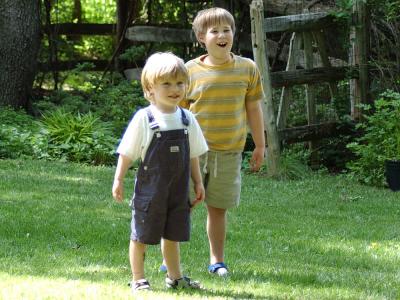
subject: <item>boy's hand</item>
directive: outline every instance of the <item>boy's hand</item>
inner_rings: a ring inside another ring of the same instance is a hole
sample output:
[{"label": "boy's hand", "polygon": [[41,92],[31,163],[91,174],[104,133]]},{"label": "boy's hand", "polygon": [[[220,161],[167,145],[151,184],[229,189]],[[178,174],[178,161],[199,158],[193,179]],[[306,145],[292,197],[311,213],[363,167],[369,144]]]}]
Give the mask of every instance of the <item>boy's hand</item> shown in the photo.
[{"label": "boy's hand", "polygon": [[264,157],[265,147],[256,147],[253,152],[250,161],[250,166],[252,171],[254,172],[259,171],[259,170],[263,163],[264,159]]},{"label": "boy's hand", "polygon": [[205,191],[204,186],[202,182],[194,184],[195,199],[191,202],[191,209],[192,209],[198,204],[204,200],[205,196]]},{"label": "boy's hand", "polygon": [[121,203],[123,199],[123,184],[122,180],[116,179],[115,179],[113,183],[112,192],[113,197],[117,202]]}]

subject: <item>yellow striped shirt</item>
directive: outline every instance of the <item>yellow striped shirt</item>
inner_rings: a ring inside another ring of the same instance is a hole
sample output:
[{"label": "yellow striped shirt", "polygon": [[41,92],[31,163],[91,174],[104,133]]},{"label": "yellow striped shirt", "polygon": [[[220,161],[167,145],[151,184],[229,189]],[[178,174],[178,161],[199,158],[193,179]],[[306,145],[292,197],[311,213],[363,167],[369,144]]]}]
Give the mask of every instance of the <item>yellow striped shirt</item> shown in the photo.
[{"label": "yellow striped shirt", "polygon": [[260,101],[263,97],[263,93],[259,71],[252,60],[232,54],[233,59],[229,62],[225,64],[216,66],[210,66],[203,63],[201,59],[206,56],[202,56],[186,63],[190,78],[190,82],[186,100],[181,102],[181,106],[189,109],[196,117],[206,139],[210,150],[219,151],[242,151],[245,144],[247,132],[247,122],[245,105],[246,101]]}]

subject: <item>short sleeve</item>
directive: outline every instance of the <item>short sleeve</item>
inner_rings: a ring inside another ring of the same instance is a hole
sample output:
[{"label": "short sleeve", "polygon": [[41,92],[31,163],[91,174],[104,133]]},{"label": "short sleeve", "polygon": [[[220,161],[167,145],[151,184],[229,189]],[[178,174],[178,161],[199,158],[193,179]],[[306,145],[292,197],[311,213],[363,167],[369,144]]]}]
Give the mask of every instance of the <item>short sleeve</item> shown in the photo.
[{"label": "short sleeve", "polygon": [[137,160],[140,156],[143,148],[145,127],[146,116],[144,110],[139,110],[134,116],[130,122],[117,149],[117,153],[124,155],[128,157],[133,161]]},{"label": "short sleeve", "polygon": [[264,95],[263,89],[262,87],[261,76],[258,68],[254,62],[253,61],[249,61],[250,65],[249,76],[250,76],[249,81],[249,85],[246,96],[246,101],[258,101],[263,99]]},{"label": "short sleeve", "polygon": [[185,111],[189,117],[190,118],[189,123],[190,121],[189,130],[189,134],[190,154],[190,158],[194,158],[199,156],[207,152],[208,150],[208,146],[201,129],[197,121],[192,113],[188,111]]}]

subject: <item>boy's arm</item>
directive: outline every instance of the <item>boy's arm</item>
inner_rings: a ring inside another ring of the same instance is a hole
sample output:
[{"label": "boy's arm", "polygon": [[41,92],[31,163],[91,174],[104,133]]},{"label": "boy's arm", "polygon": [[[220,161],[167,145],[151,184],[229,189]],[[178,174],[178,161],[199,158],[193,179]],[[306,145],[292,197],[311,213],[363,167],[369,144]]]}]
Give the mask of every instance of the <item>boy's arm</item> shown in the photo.
[{"label": "boy's arm", "polygon": [[112,194],[114,198],[117,202],[122,202],[123,198],[123,181],[126,173],[132,161],[130,158],[124,155],[120,154],[119,156],[115,174],[114,176],[114,180],[112,190]]},{"label": "boy's arm", "polygon": [[255,148],[252,154],[252,158],[250,159],[250,163],[252,171],[258,171],[260,168],[264,160],[265,146],[264,124],[263,119],[263,115],[261,105],[261,101],[246,101],[246,112],[249,126],[251,130],[252,137],[255,144]]},{"label": "boy's arm", "polygon": [[199,159],[200,158],[196,157],[195,158],[191,158],[190,162],[191,166],[191,178],[193,182],[195,195],[196,198],[192,202],[192,207],[193,207],[205,199],[205,191],[202,180],[200,168],[199,163]]}]

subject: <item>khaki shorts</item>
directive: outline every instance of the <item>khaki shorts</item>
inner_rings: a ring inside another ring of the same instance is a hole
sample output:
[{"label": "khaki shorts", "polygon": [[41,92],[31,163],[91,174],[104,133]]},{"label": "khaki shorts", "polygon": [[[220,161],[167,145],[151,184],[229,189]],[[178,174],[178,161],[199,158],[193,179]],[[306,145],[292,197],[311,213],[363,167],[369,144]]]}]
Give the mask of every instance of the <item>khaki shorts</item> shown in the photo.
[{"label": "khaki shorts", "polygon": [[[227,209],[239,206],[241,187],[241,168],[242,156],[241,152],[218,152],[210,151],[200,157],[200,167],[206,192],[205,201],[208,205],[217,208]],[[192,182],[190,187],[191,199],[194,199],[193,187]]]}]

